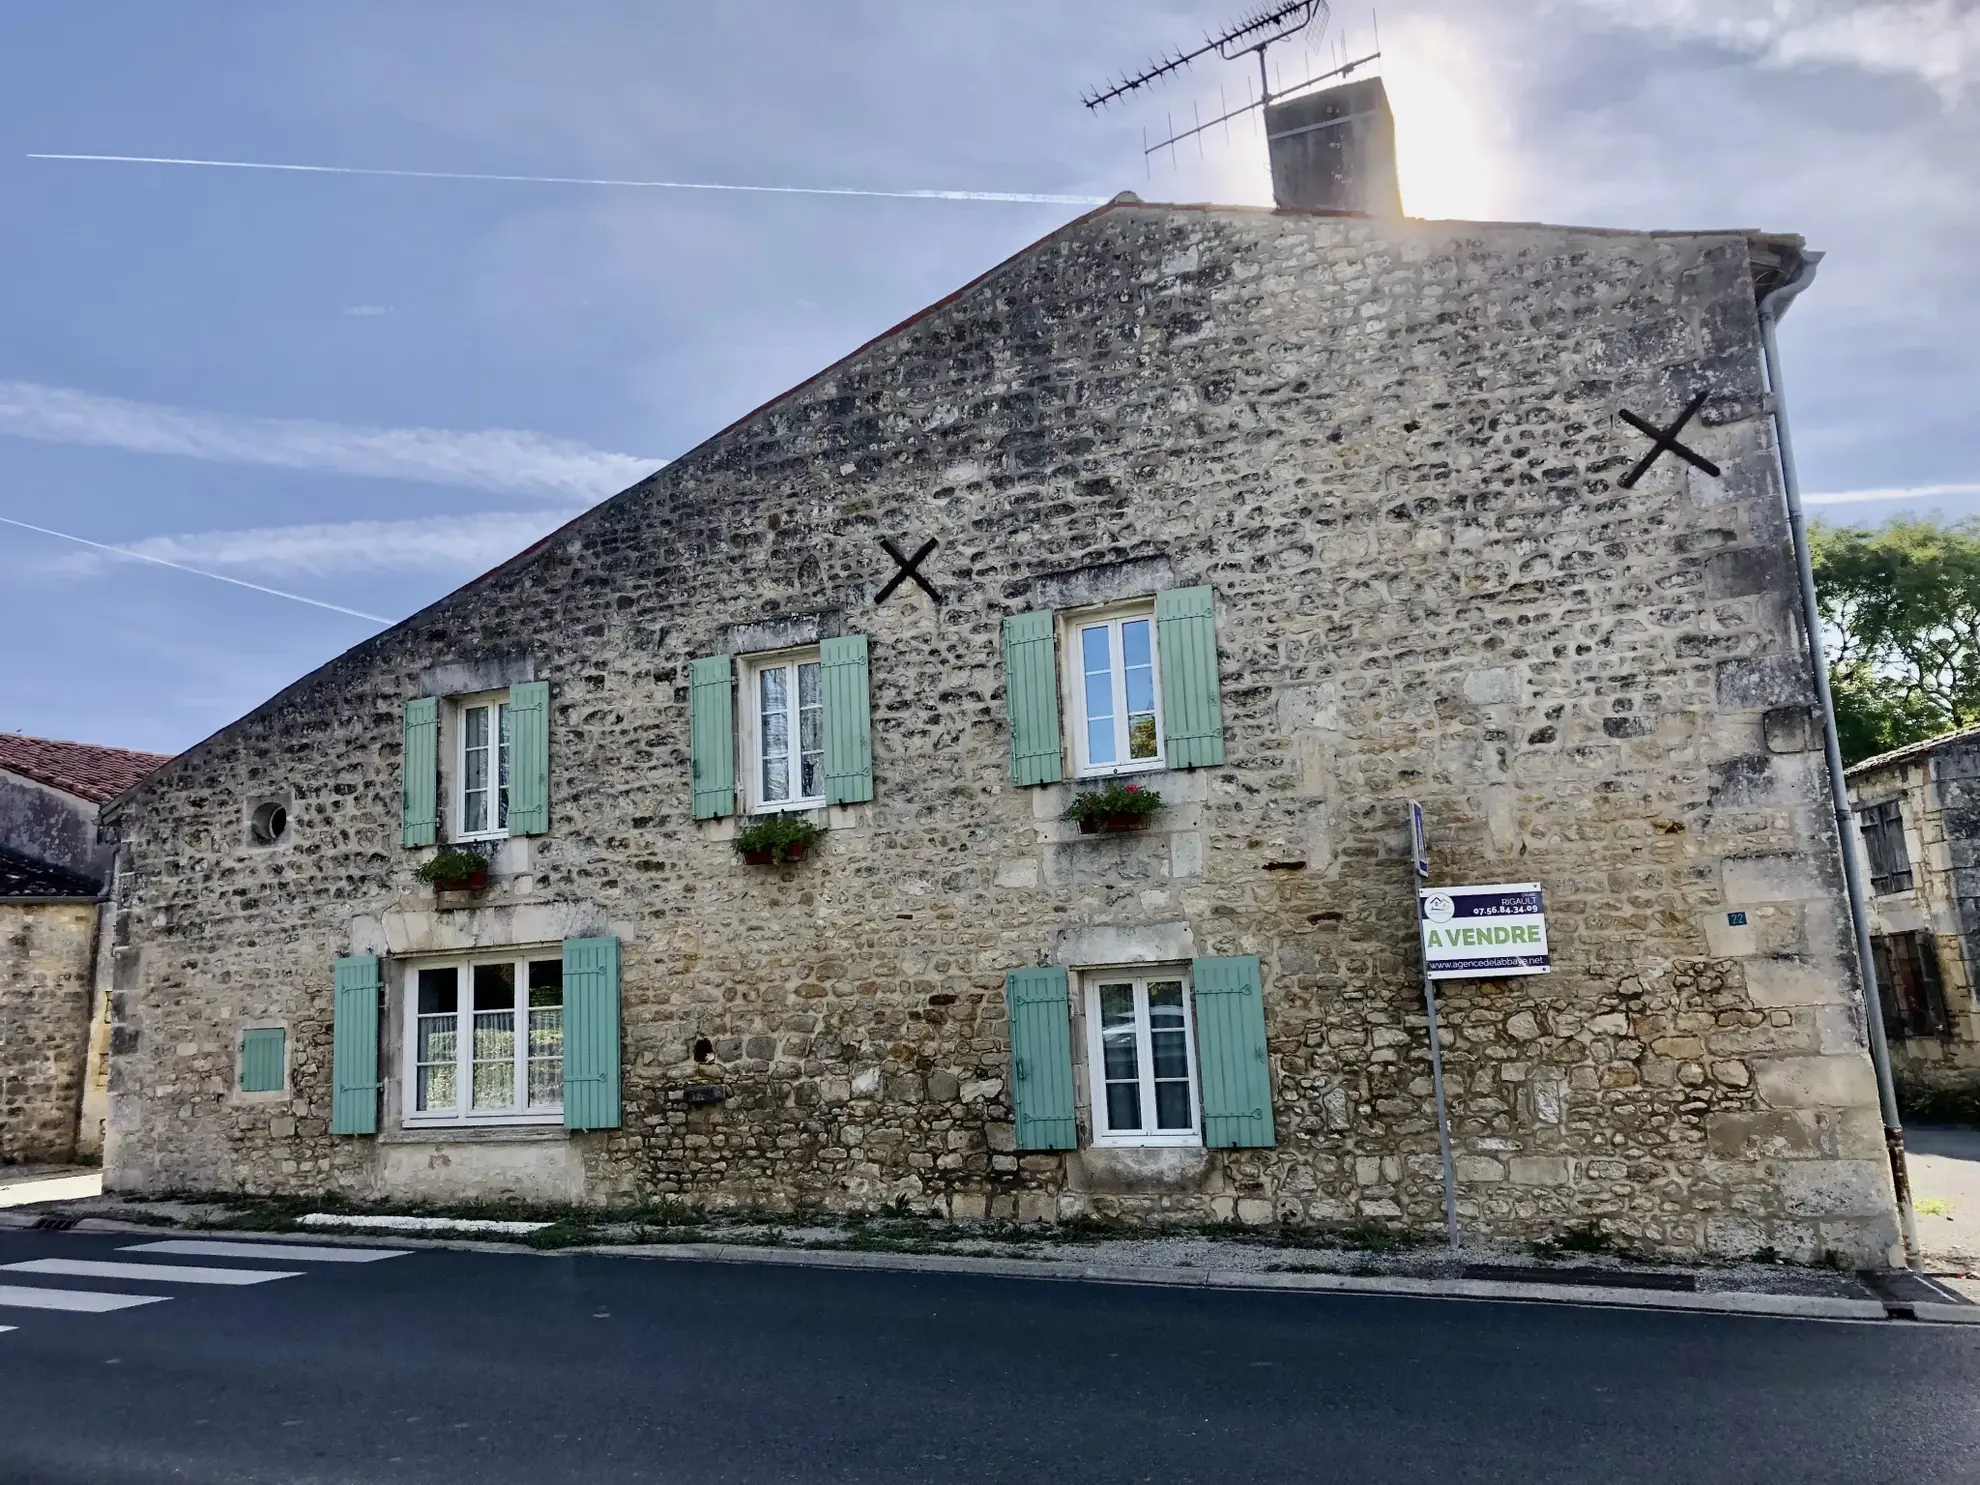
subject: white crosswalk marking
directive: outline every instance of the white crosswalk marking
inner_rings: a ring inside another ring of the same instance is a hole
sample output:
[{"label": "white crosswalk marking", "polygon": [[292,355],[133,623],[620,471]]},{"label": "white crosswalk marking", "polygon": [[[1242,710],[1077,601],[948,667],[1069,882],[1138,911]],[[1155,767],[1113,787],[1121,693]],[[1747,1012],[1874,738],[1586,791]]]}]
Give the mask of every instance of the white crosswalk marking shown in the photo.
[{"label": "white crosswalk marking", "polygon": [[410,1250],[302,1245],[267,1242],[233,1242],[209,1240],[168,1240],[120,1248],[120,1252],[196,1257],[219,1257],[288,1262],[366,1263],[408,1255]]},{"label": "white crosswalk marking", "polygon": [[0,1308],[13,1307],[100,1313],[161,1302],[171,1297],[35,1288],[0,1285]]},{"label": "white crosswalk marking", "polygon": [[149,1282],[198,1284],[232,1286],[249,1285],[302,1276],[300,1271],[271,1271],[52,1258],[0,1265],[0,1272],[89,1278],[134,1279]]}]

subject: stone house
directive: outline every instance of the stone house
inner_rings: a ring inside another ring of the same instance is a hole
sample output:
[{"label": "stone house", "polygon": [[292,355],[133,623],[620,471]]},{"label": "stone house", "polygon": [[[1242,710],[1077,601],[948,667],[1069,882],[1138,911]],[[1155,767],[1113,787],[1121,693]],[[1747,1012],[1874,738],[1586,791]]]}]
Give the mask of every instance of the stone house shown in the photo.
[{"label": "stone house", "polygon": [[[865,1209],[896,1199],[950,1217],[1441,1223],[1440,1173],[1405,800],[1425,805],[1437,881],[1541,883],[1552,971],[1443,984],[1443,1036],[1461,1221],[1469,1233],[1538,1236],[1592,1220],[1668,1254],[1777,1252],[1887,1263],[1898,1236],[1808,683],[1755,302],[1799,266],[1800,239],[1743,231],[1655,233],[1142,203],[1126,196],[1063,227],[480,579],[324,666],[162,769],[107,812],[123,858],[107,1181],[114,1190],[220,1189],[432,1201],[507,1196],[603,1203],[668,1194],[717,1207]],[[1145,829],[1083,831],[1065,812],[1099,786],[1132,784],[1161,798]],[[750,864],[738,836],[774,817],[819,829],[802,860]],[[1703,395],[1682,439],[1712,471],[1652,448],[1623,412],[1665,424]],[[429,886],[420,867],[460,845],[487,859],[477,886]]]},{"label": "stone house", "polygon": [[100,1154],[108,1049],[107,1003],[98,992],[99,904],[105,896],[114,850],[98,842],[99,806],[167,760],[165,755],[0,733],[0,1161],[67,1162]]},{"label": "stone house", "polygon": [[1846,770],[1868,896],[1876,969],[1894,1071],[1916,1082],[1938,1083],[1970,1081],[1980,1069],[1980,1004],[1976,1004],[1976,963],[1980,963],[1980,727],[1968,727],[1859,762]]}]

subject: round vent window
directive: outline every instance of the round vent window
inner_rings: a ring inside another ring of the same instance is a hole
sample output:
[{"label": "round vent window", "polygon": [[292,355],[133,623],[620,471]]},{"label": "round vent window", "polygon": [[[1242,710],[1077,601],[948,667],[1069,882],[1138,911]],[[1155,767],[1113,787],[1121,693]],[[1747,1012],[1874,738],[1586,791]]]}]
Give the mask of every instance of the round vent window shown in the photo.
[{"label": "round vent window", "polygon": [[288,826],[287,808],[279,802],[266,802],[257,807],[251,818],[251,834],[256,843],[262,845],[274,845],[285,837]]}]

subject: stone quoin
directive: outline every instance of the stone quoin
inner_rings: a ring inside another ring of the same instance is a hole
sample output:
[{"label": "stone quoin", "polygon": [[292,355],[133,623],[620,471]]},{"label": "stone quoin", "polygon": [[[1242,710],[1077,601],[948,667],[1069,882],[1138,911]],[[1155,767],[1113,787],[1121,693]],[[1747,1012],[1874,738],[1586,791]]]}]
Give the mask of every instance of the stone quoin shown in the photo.
[{"label": "stone quoin", "polygon": [[[1544,889],[1550,973],[1440,985],[1460,1220],[1468,1234],[1539,1238],[1590,1221],[1649,1251],[1890,1263],[1898,1241],[1764,384],[1756,298],[1798,267],[1800,239],[1745,232],[1647,233],[1122,202],[1076,220],[480,579],[326,665],[160,770],[105,811],[121,857],[107,1185],[420,1201],[509,1196],[601,1203],[666,1194],[716,1207],[870,1209],[891,1201],[956,1218],[1386,1222],[1436,1232],[1443,1214],[1405,801],[1425,805],[1435,883],[1537,881]],[[1085,834],[1063,812],[1088,782],[1123,773],[1161,797],[1144,830]],[[730,841],[759,813],[800,813],[824,832],[798,864],[746,865]],[[1666,455],[1618,489],[1647,448],[1622,408],[1662,426],[1704,392],[1682,438],[1720,473]],[[465,836],[489,859],[485,889],[437,893],[416,868]],[[280,798],[288,826],[272,845],[249,829],[259,804]],[[880,542],[927,557],[882,605],[873,597],[902,567]]]}]

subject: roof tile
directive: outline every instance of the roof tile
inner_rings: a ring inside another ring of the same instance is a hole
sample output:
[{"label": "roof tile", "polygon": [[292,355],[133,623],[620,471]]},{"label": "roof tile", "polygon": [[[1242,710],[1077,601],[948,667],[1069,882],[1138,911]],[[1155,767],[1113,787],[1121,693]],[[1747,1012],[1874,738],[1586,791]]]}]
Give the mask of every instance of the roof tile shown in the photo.
[{"label": "roof tile", "polygon": [[29,737],[18,734],[0,733],[0,768],[100,805],[126,790],[164,764],[173,756],[83,743]]}]

